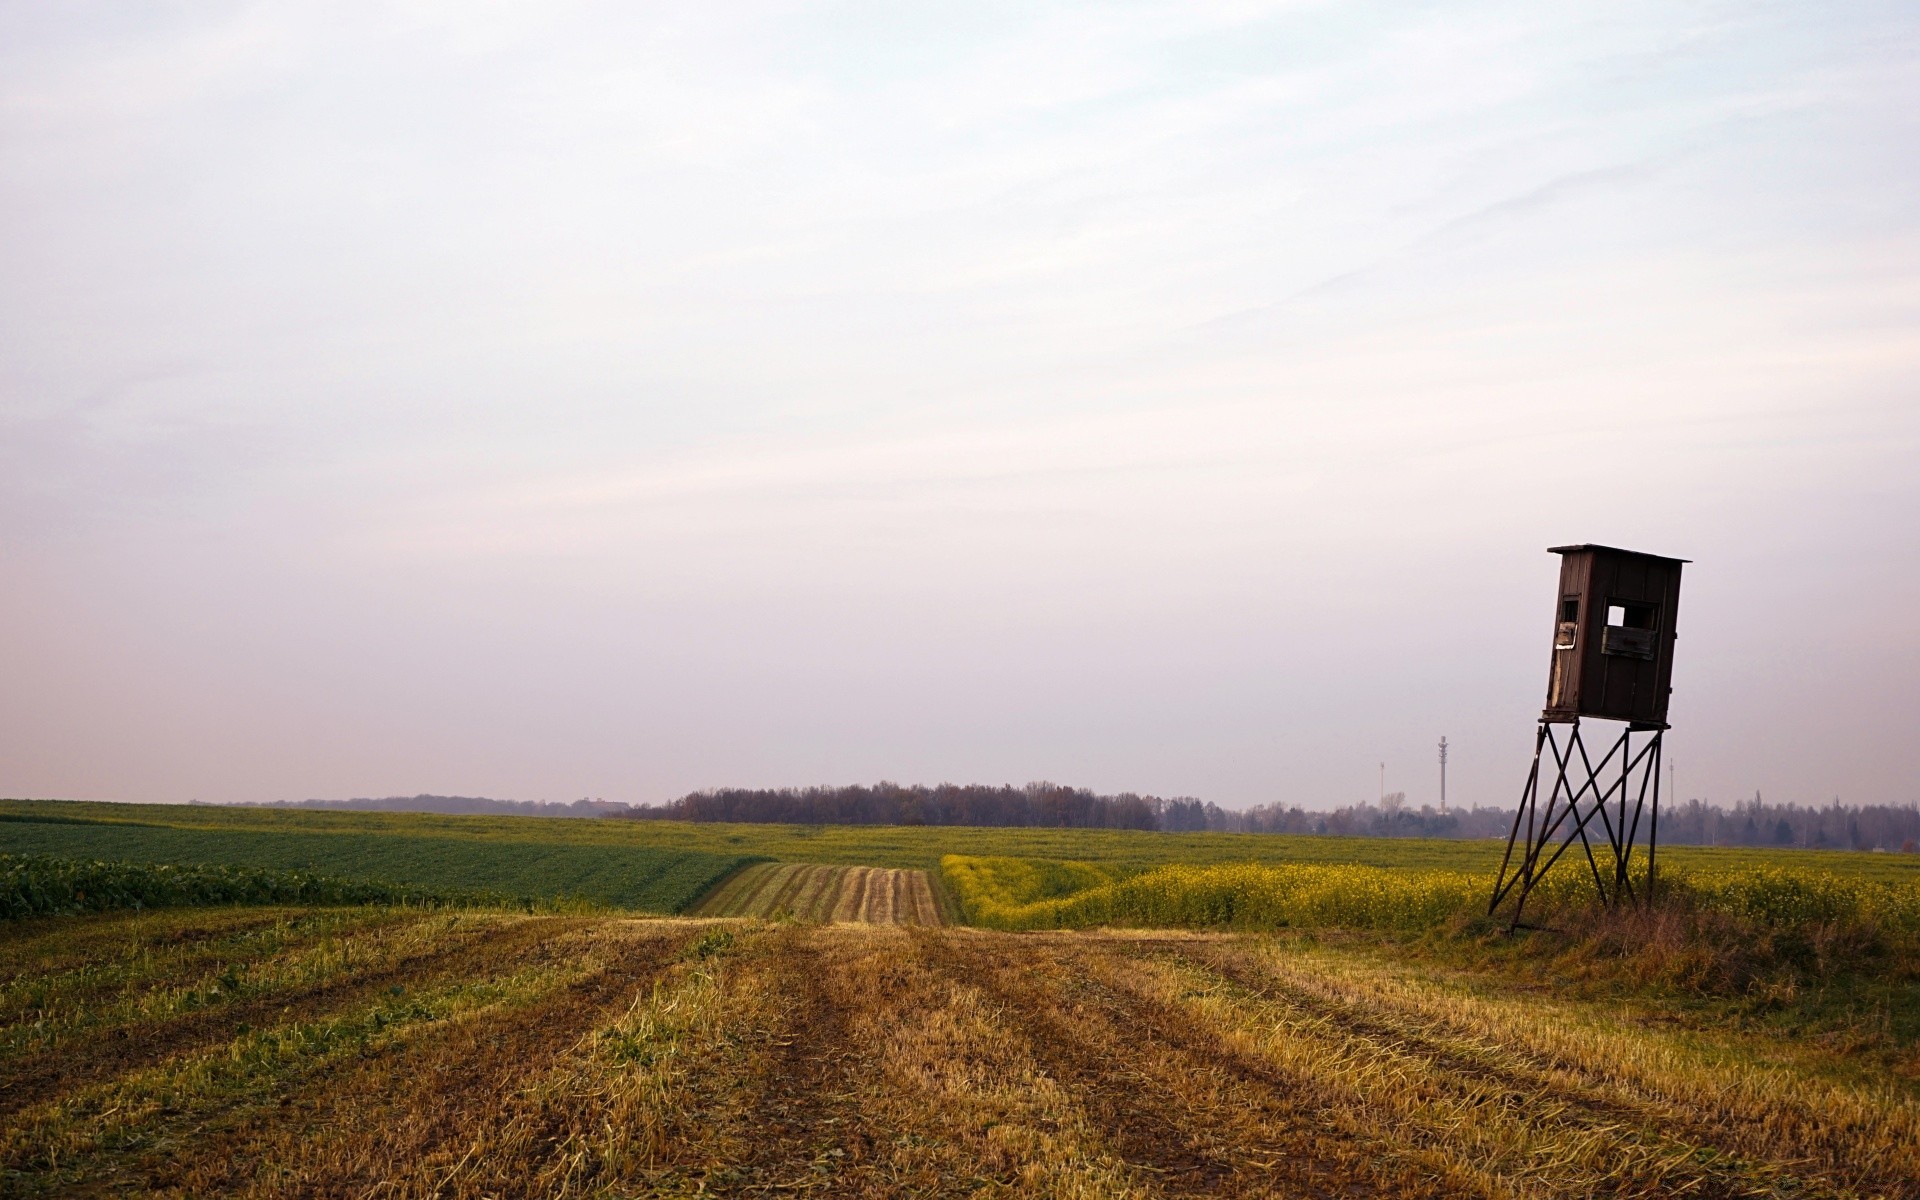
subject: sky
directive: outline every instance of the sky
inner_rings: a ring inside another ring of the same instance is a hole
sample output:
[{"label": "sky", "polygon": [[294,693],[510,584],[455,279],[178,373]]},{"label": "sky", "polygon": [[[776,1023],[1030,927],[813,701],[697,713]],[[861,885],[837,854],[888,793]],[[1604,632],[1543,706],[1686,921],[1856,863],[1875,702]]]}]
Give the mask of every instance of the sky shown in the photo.
[{"label": "sky", "polygon": [[1686,797],[1910,804],[1920,787],[1920,16],[1909,3],[1568,3],[714,4],[2,3],[0,43],[0,795],[183,802],[435,793],[656,803],[697,788],[895,782],[1059,783],[1248,804],[1347,805],[1393,790],[1433,803],[1444,734],[1454,804],[1515,802],[1545,691],[1560,544],[1591,541],[1686,558],[1667,755]]}]

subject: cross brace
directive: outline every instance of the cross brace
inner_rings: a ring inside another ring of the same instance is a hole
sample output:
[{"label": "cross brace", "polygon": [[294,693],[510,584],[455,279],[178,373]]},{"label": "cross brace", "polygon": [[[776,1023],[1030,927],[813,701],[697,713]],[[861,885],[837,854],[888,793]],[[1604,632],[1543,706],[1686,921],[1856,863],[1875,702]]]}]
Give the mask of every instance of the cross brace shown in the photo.
[{"label": "cross brace", "polygon": [[[1664,730],[1654,730],[1637,749],[1633,743],[1634,728],[1627,727],[1597,764],[1589,756],[1577,718],[1562,739],[1553,722],[1540,722],[1534,757],[1488,908],[1492,917],[1511,896],[1514,905],[1510,929],[1518,929],[1529,895],[1545,875],[1577,841],[1583,852],[1602,903],[1614,905],[1651,899],[1655,882],[1661,756]],[[1647,867],[1642,896],[1636,890],[1630,869],[1643,815],[1650,817],[1645,840]],[[1542,802],[1543,762],[1550,770],[1546,801]]]}]

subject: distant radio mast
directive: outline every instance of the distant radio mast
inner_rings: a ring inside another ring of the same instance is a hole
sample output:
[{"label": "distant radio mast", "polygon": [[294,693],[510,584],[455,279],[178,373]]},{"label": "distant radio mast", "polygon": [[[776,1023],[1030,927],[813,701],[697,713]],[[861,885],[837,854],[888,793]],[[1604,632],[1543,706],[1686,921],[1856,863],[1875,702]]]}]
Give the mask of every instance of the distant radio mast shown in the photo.
[{"label": "distant radio mast", "polygon": [[1440,810],[1444,813],[1447,809],[1446,786],[1446,771],[1448,755],[1448,743],[1444,734],[1438,743],[1438,759],[1440,774]]}]

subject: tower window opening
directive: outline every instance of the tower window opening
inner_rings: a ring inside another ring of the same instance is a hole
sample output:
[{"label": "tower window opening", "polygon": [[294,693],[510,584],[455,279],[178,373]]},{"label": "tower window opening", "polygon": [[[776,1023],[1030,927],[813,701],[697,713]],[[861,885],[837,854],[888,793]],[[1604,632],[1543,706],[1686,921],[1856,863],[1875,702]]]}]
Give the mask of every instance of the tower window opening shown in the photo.
[{"label": "tower window opening", "polygon": [[1657,608],[1652,605],[1618,601],[1609,603],[1607,611],[1607,626],[1614,628],[1649,630],[1655,628]]},{"label": "tower window opening", "polygon": [[1607,608],[1607,626],[1603,643],[1603,653],[1624,657],[1651,660],[1655,657],[1655,633],[1658,623],[1658,606],[1631,601],[1609,601]]}]

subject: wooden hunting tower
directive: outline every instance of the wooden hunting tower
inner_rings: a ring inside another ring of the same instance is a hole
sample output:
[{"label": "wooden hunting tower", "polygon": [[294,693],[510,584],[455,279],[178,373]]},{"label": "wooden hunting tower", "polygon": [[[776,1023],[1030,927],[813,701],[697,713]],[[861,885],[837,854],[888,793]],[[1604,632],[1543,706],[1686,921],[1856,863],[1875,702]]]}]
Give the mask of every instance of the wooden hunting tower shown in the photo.
[{"label": "wooden hunting tower", "polygon": [[[1651,898],[1655,880],[1661,764],[1669,698],[1682,560],[1588,544],[1551,547],[1562,558],[1547,703],[1540,717],[1533,760],[1488,910],[1490,916],[1513,896],[1512,928],[1520,927],[1529,894],[1548,870],[1576,843],[1589,865],[1602,902]],[[1592,756],[1582,736],[1581,719],[1597,718],[1625,723],[1605,755]],[[1636,885],[1634,850],[1639,843],[1646,847],[1646,866]],[[1635,733],[1651,734],[1636,745]]]},{"label": "wooden hunting tower", "polygon": [[1633,730],[1666,729],[1680,580],[1684,560],[1585,544],[1551,548],[1561,559],[1560,584],[1547,703],[1541,720],[1566,724],[1584,716],[1629,722]]}]

